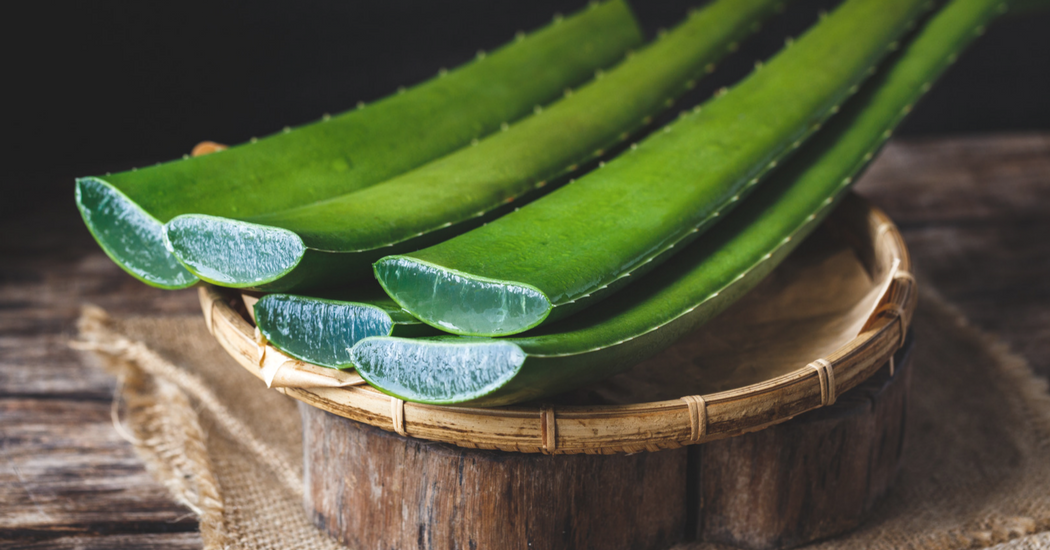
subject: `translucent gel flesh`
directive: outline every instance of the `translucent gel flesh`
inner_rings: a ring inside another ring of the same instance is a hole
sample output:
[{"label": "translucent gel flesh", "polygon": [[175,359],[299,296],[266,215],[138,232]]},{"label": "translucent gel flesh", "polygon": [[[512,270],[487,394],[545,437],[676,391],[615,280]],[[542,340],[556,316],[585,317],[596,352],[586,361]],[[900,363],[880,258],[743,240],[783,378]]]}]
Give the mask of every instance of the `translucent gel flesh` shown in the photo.
[{"label": "translucent gel flesh", "polygon": [[299,359],[322,366],[341,368],[352,366],[350,349],[359,341],[367,337],[391,335],[393,323],[388,313],[376,306],[312,298],[306,299],[290,295],[272,294],[263,297],[255,304],[255,315],[260,330],[273,345]]},{"label": "translucent gel flesh", "polygon": [[299,236],[288,230],[205,215],[183,215],[175,218],[166,224],[165,230],[172,254],[191,271],[204,280],[220,285],[241,288],[267,283],[283,276],[293,269],[301,260],[306,248]]},{"label": "translucent gel flesh", "polygon": [[139,279],[152,285],[164,288],[183,288],[196,283],[198,279],[181,265],[166,249],[164,243],[163,227],[160,223],[107,183],[95,178],[82,178],[77,181],[76,194],[77,204],[89,229],[105,251],[112,259]]},{"label": "translucent gel flesh", "polygon": [[540,323],[550,313],[551,305],[544,293],[530,286],[509,282],[487,280],[462,274],[408,258],[394,256],[385,258],[375,264],[376,277],[390,296],[409,312],[430,325],[454,334],[484,336],[499,336],[521,332]]},{"label": "translucent gel flesh", "polygon": [[474,396],[484,395],[498,388],[516,375],[526,359],[525,353],[516,345],[508,342],[485,340],[469,343],[459,339],[447,344],[432,340],[415,340],[387,337],[363,339],[353,350],[353,361],[362,377],[387,391],[408,400],[431,403],[458,401]]}]

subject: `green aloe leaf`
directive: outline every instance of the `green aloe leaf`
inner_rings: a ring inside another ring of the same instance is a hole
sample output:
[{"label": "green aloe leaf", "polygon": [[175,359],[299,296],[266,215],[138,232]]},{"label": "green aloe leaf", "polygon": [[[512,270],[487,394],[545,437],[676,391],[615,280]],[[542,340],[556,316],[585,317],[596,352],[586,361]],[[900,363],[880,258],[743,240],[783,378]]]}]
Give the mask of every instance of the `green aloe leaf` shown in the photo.
[{"label": "green aloe leaf", "polygon": [[613,375],[649,357],[714,317],[760,281],[827,215],[912,106],[959,53],[1006,5],[999,0],[954,0],[930,20],[901,52],[894,56],[833,121],[727,218],[654,271],[632,284],[629,292],[622,292],[577,315],[517,337],[499,339],[444,337],[411,339],[387,337],[365,338],[352,349],[352,357],[360,374],[378,389],[406,400],[437,404],[466,403],[482,406],[504,405],[544,397]]},{"label": "green aloe leaf", "polygon": [[377,284],[372,291],[357,289],[348,295],[337,292],[321,297],[309,297],[285,294],[268,294],[259,299],[254,306],[255,320],[260,331],[272,345],[293,357],[319,365],[339,368],[350,365],[350,349],[364,337],[384,335],[410,337],[430,335],[438,332],[405,312],[384,294]]},{"label": "green aloe leaf", "polygon": [[625,2],[616,0],[594,6],[517,40],[458,69],[358,109],[205,156],[184,159],[137,170],[77,179],[77,204],[90,231],[109,256],[132,275],[149,284],[163,288],[183,288],[198,280],[172,257],[166,247],[161,225],[181,214],[193,213],[239,219],[311,203],[376,184],[455,150],[558,97],[566,86],[574,86],[591,78],[596,68],[606,67],[622,59],[625,52],[641,43],[642,36]]},{"label": "green aloe leaf", "polygon": [[469,147],[377,185],[306,206],[247,218],[248,223],[211,216],[187,215],[175,218],[165,226],[176,259],[204,280],[225,286],[283,291],[343,282],[369,275],[372,263],[387,254],[417,250],[474,228],[507,211],[563,173],[571,170],[628,137],[647,117],[667,106],[768,17],[782,0],[720,0],[690,16],[683,24],[588,84],[520,122]]},{"label": "green aloe leaf", "polygon": [[922,13],[928,0],[849,0],[730,91],[667,126],[603,167],[481,228],[420,251],[383,258],[375,264],[375,275],[393,299],[423,321],[454,334],[492,336],[515,334],[568,315],[597,302],[664,260],[732,209],[757,184],[763,175],[797,147],[853,92],[914,19]]}]

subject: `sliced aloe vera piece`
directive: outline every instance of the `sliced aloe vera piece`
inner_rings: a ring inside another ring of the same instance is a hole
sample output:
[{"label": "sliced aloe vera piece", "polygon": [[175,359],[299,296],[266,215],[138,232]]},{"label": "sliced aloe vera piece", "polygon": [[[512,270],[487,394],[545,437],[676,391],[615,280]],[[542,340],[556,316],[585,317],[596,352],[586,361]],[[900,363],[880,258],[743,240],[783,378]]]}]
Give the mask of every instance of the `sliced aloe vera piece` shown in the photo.
[{"label": "sliced aloe vera piece", "polygon": [[481,228],[420,251],[383,258],[375,264],[375,274],[389,294],[407,310],[429,324],[455,334],[495,336],[516,334],[589,306],[657,264],[729,211],[776,163],[802,141],[850,95],[924,7],[927,0],[850,0],[725,94],[704,104],[702,109],[682,117],[601,168]]},{"label": "sliced aloe vera piece", "polygon": [[922,93],[1003,6],[1000,0],[954,0],[927,23],[908,46],[892,59],[818,136],[720,224],[678,253],[657,270],[633,283],[629,292],[622,292],[573,317],[517,337],[498,339],[443,337],[413,339],[382,337],[364,339],[353,348],[353,359],[360,374],[378,389],[406,400],[438,404],[467,403],[480,406],[505,405],[547,396],[613,375],[654,354],[718,314],[760,281],[825,217]]},{"label": "sliced aloe vera piece", "polygon": [[87,227],[107,255],[115,262],[136,278],[150,285],[167,289],[185,288],[197,282],[198,278],[185,269],[165,248],[164,230],[160,222],[129,199],[115,187],[86,178],[77,181],[75,196],[77,204]]},{"label": "sliced aloe vera piece", "polygon": [[226,286],[283,291],[368,276],[373,262],[385,255],[416,250],[471,229],[563,173],[629,136],[648,116],[666,107],[698,78],[773,12],[781,0],[720,0],[693,14],[680,26],[566,98],[477,144],[370,188],[293,209],[247,218],[250,227],[238,221],[199,215],[178,216],[166,225],[168,238],[179,261],[204,280]]},{"label": "sliced aloe vera piece", "polygon": [[172,260],[165,246],[160,225],[181,214],[196,213],[239,219],[310,203],[372,185],[447,154],[558,97],[564,89],[590,79],[596,68],[606,67],[622,59],[625,52],[641,43],[642,36],[625,2],[614,0],[592,7],[513,42],[458,69],[361,108],[216,153],[105,176],[80,178],[77,182],[78,205],[89,228],[107,254],[130,273],[149,284],[165,288],[180,288],[194,283],[198,279]]},{"label": "sliced aloe vera piece", "polygon": [[[280,294],[265,295],[255,303],[254,310],[257,326],[270,343],[295,358],[323,366],[338,368],[350,367],[350,350],[361,339],[372,336],[422,336],[438,332],[405,312],[374,284],[374,290],[357,288],[348,295],[337,293],[329,294],[327,298]],[[352,301],[345,299],[352,296]]]}]

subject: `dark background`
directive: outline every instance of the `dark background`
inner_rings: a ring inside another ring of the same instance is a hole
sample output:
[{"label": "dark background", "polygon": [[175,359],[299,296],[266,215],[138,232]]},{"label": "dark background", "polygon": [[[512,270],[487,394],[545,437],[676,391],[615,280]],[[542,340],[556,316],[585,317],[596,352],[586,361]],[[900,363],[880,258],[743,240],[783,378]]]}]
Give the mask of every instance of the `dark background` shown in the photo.
[{"label": "dark background", "polygon": [[[511,39],[516,30],[544,26],[555,12],[571,13],[585,4],[579,1],[532,0],[528,1],[471,0],[354,2],[350,1],[160,2],[135,0],[27,4],[7,21],[4,88],[16,97],[6,100],[16,144],[7,150],[4,211],[26,213],[42,203],[72,202],[72,177],[176,158],[204,139],[234,144],[352,107],[359,100],[369,101],[433,76],[440,67],[453,67],[470,59],[479,48],[491,49]],[[967,52],[920,105],[897,135],[1050,130],[1050,13],[1028,12],[1003,19]],[[834,6],[834,1],[802,0],[793,3],[686,100],[695,103],[748,72],[754,60],[774,53],[787,35],[796,35],[816,19],[817,10]],[[660,28],[673,26],[695,2],[672,0],[633,0],[634,9],[649,38]]]}]

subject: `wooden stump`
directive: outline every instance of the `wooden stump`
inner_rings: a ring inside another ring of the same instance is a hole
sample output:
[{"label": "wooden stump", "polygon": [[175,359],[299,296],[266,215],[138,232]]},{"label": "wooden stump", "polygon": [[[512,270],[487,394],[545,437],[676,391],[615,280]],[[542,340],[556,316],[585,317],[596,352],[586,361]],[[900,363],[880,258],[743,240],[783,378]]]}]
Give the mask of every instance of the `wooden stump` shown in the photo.
[{"label": "wooden stump", "polygon": [[846,531],[856,526],[893,481],[901,454],[909,379],[908,345],[896,355],[894,377],[886,367],[868,381],[839,397],[835,404],[762,431],[688,448],[630,455],[545,455],[473,450],[403,437],[339,417],[301,403],[304,430],[305,506],[319,527],[354,549],[485,549],[489,548],[568,549],[661,549],[680,541],[700,539],[751,549],[787,548]]},{"label": "wooden stump", "polygon": [[369,549],[604,548],[662,548],[680,540],[686,515],[686,449],[630,455],[546,455],[471,450],[399,436],[301,404],[306,452],[306,506],[319,526],[353,548]]}]

